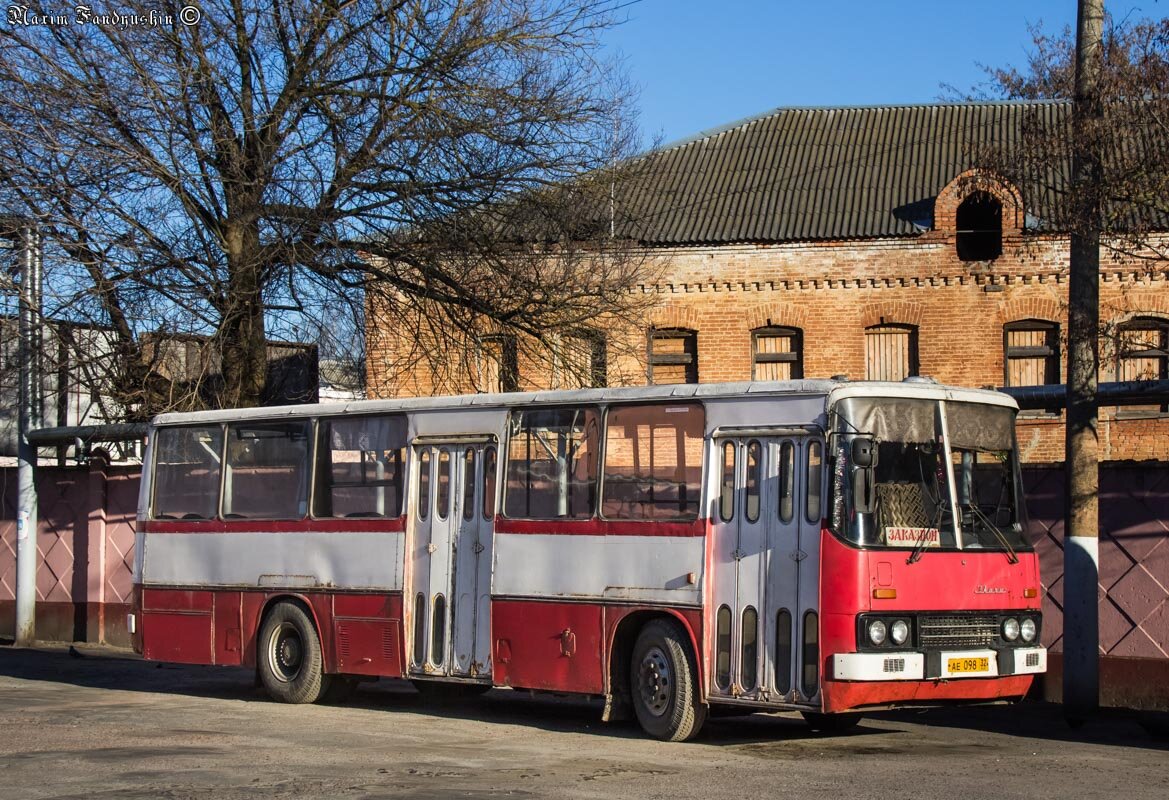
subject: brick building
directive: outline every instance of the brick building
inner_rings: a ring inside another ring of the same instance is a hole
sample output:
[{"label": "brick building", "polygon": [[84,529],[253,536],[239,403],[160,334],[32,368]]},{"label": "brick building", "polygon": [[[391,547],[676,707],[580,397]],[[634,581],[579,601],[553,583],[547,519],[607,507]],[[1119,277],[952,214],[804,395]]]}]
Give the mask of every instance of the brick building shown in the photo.
[{"label": "brick building", "polygon": [[[637,242],[641,254],[661,264],[661,282],[633,289],[651,299],[641,323],[565,333],[563,355],[547,357],[506,334],[488,332],[462,348],[434,347],[428,363],[393,369],[394,334],[379,327],[376,309],[370,311],[367,375],[370,397],[559,387],[584,383],[619,385],[833,376],[896,380],[919,373],[954,385],[991,386],[1061,383],[1065,372],[1068,236],[1048,224],[1060,174],[1020,188],[978,168],[980,148],[1020,138],[1025,124],[1061,124],[1069,106],[1052,102],[778,110],[658,151],[648,157],[636,185],[616,192],[613,232]],[[1169,378],[1169,263],[1146,253],[1118,254],[1118,248],[1104,247],[1101,254],[1101,381]],[[1101,409],[1101,457],[1106,460],[1169,460],[1169,416],[1167,407]],[[1059,414],[1027,412],[1018,430],[1024,459],[1032,464],[1062,461],[1063,427]]]}]

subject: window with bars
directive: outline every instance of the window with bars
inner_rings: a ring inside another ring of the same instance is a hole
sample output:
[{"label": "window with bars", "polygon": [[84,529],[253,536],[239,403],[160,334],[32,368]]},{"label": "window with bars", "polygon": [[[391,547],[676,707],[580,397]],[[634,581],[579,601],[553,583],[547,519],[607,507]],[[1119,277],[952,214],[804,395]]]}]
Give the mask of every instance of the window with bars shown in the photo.
[{"label": "window with bars", "polygon": [[[1116,380],[1121,381],[1149,381],[1169,379],[1169,320],[1155,317],[1136,317],[1118,326],[1118,338]],[[1126,407],[1126,411],[1169,413],[1169,403],[1156,406]]]},{"label": "window with bars", "polygon": [[802,353],[802,332],[799,328],[777,327],[769,326],[752,331],[752,380],[781,380],[798,379],[803,377]]},{"label": "window with bars", "polygon": [[476,389],[485,392],[513,392],[518,390],[518,360],[515,336],[501,334],[481,337],[479,341],[478,368],[476,378]]},{"label": "window with bars", "polygon": [[897,324],[882,324],[865,328],[866,350],[866,380],[898,381],[919,374],[918,349],[918,330],[916,326]]},{"label": "window with bars", "polygon": [[698,383],[697,344],[697,331],[685,329],[651,329],[649,333],[648,350],[648,381],[650,385]]},{"label": "window with bars", "polygon": [[1060,383],[1060,373],[1059,324],[1035,318],[1004,324],[1004,377],[1006,386],[1030,386]]}]

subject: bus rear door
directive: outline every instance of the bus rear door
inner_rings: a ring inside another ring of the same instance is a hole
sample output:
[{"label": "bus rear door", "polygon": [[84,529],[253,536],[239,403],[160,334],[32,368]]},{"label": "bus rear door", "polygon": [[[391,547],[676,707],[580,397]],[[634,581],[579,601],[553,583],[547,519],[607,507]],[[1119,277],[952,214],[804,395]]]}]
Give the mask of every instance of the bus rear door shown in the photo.
[{"label": "bus rear door", "polygon": [[461,441],[416,443],[414,452],[417,476],[413,510],[413,529],[410,570],[412,578],[411,675],[490,679],[490,592],[495,474],[497,451],[493,440]]}]

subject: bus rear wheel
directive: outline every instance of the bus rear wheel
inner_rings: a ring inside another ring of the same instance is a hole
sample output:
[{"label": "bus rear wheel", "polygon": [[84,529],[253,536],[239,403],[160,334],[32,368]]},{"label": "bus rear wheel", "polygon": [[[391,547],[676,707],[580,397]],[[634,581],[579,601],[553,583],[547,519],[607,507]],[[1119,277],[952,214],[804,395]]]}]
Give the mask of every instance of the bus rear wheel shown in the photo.
[{"label": "bus rear wheel", "polygon": [[652,736],[667,741],[686,741],[695,737],[705,721],[709,709],[699,701],[695,667],[684,630],[673,620],[659,619],[650,622],[640,631],[632,651],[630,681],[634,710],[641,727]]},{"label": "bus rear wheel", "polygon": [[314,703],[322,699],[330,687],[330,677],[324,674],[320,641],[312,621],[306,612],[296,604],[288,602],[278,602],[268,613],[261,628],[258,645],[258,669],[262,683],[272,698],[285,703]]}]

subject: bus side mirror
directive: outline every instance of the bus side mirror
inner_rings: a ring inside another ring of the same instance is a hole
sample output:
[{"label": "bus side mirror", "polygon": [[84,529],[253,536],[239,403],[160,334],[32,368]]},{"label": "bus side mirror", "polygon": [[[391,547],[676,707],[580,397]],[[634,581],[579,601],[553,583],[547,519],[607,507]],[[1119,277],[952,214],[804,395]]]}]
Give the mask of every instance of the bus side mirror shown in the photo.
[{"label": "bus side mirror", "polygon": [[867,514],[875,512],[874,470],[870,467],[855,467],[852,476],[853,502],[854,510],[860,514]]},{"label": "bus side mirror", "polygon": [[874,470],[877,460],[877,447],[873,437],[861,436],[853,439],[851,443],[853,506],[857,513],[865,514],[872,513],[875,509]]},{"label": "bus side mirror", "polygon": [[877,465],[877,453],[876,442],[870,437],[855,437],[851,443],[851,459],[854,466],[865,468],[870,468]]}]

